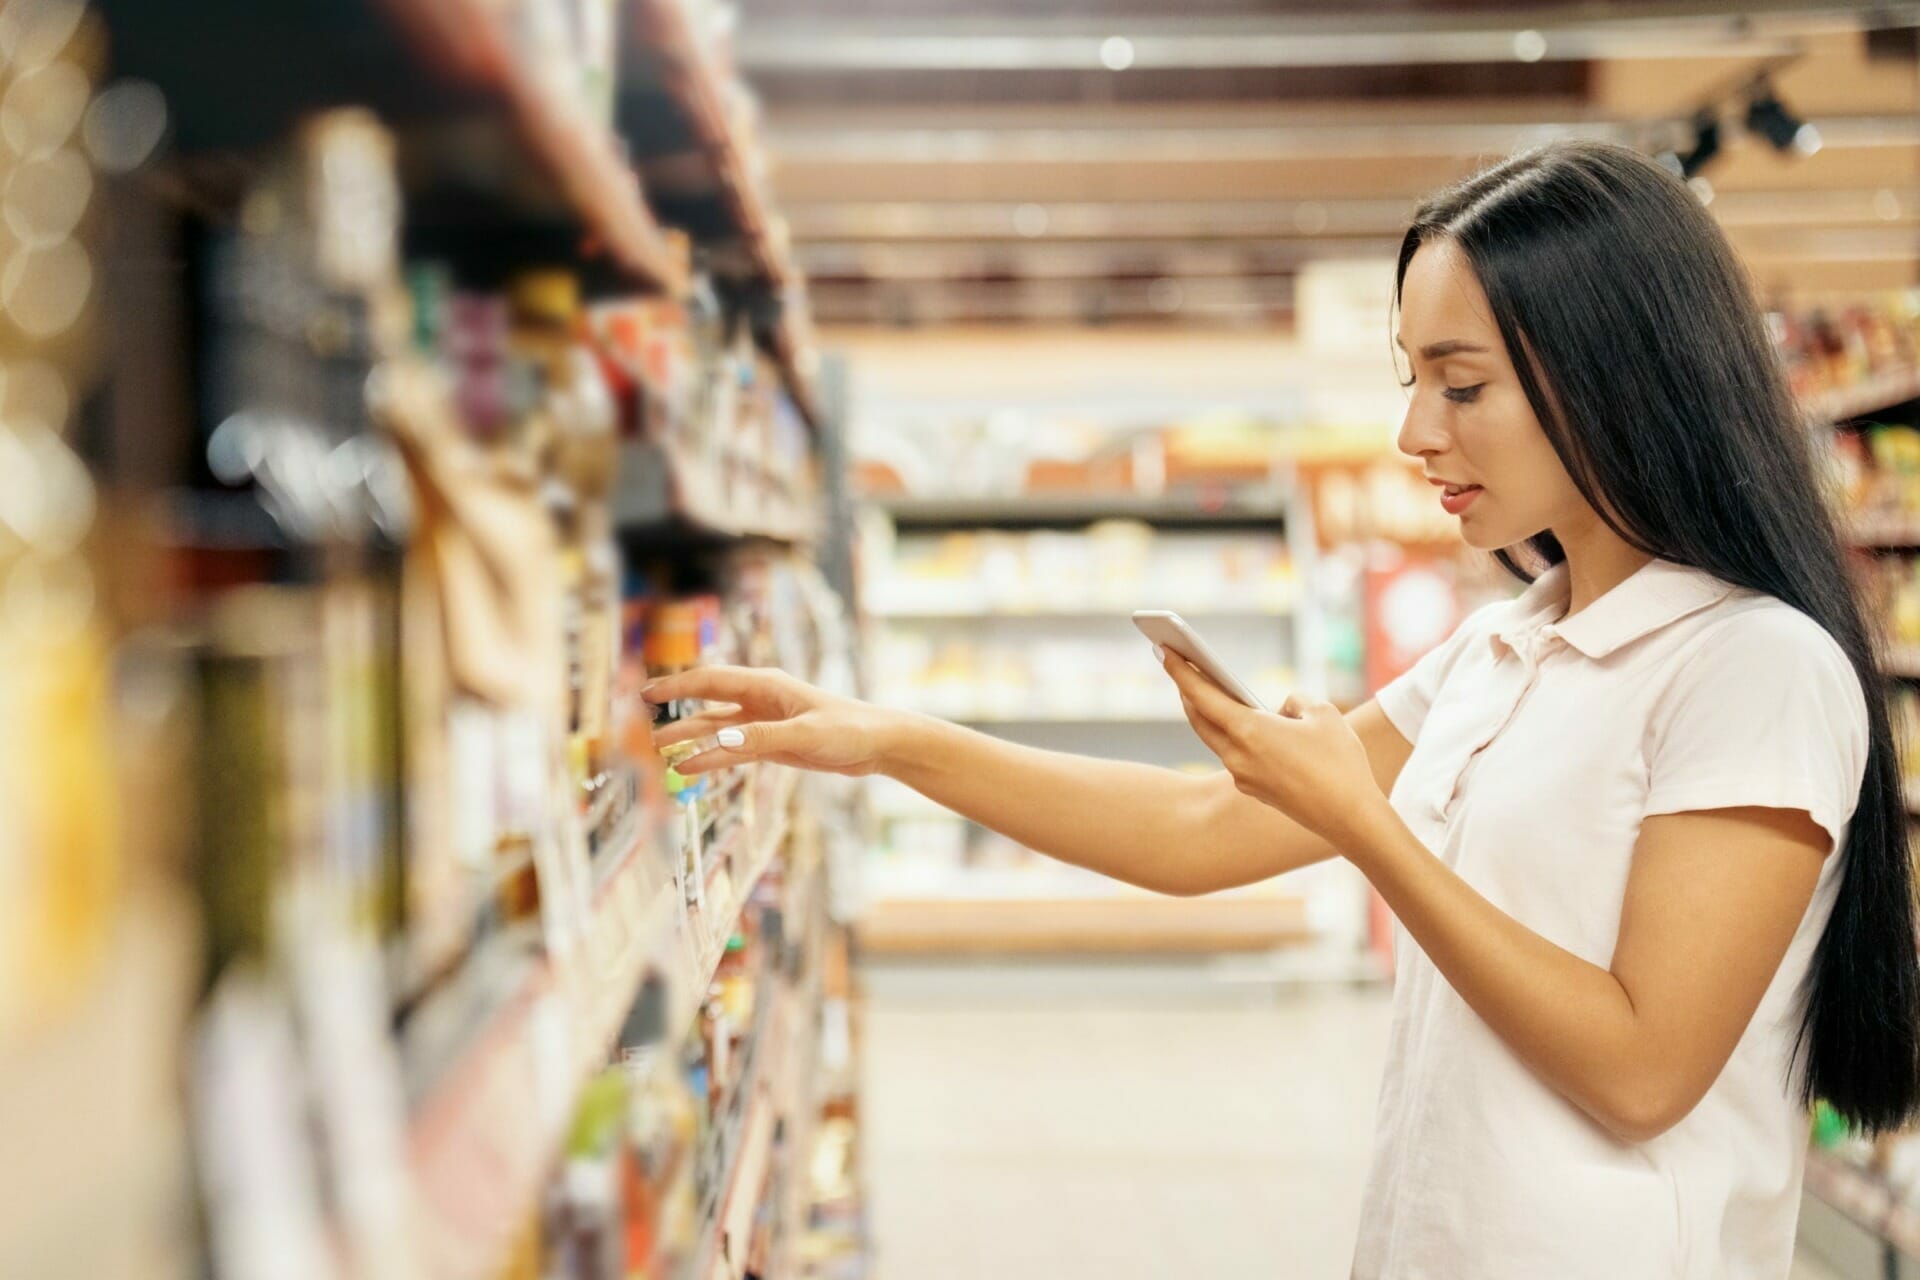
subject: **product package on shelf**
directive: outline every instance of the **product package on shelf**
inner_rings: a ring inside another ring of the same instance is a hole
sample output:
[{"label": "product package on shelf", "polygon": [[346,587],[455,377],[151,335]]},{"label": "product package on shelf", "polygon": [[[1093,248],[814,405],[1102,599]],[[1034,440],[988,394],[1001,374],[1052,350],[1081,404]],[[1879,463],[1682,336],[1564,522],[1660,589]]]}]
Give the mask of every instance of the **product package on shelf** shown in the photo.
[{"label": "product package on shelf", "polygon": [[1156,720],[1179,714],[1161,673],[1140,659],[1142,644],[1126,619],[1133,609],[1159,606],[1183,612],[1225,639],[1256,685],[1290,688],[1295,675],[1284,642],[1299,593],[1295,565],[1280,535],[1169,533],[1128,521],[1106,521],[1078,531],[912,533],[883,530],[870,537],[870,560],[885,567],[866,594],[872,613],[886,623],[874,655],[877,698],[949,717],[980,720]]},{"label": "product package on shelf", "polygon": [[598,351],[626,411],[621,435],[623,451],[631,456],[629,483],[621,490],[615,508],[623,525],[652,525],[675,517],[703,527],[789,537],[807,533],[814,504],[810,429],[764,367],[744,321],[723,309],[710,276],[698,272],[687,300],[658,299],[601,303],[592,310],[590,328]]},{"label": "product package on shelf", "polygon": [[1783,308],[1769,313],[1768,322],[1786,367],[1793,393],[1828,418],[1851,418],[1846,393],[1885,380],[1905,380],[1909,387],[1903,395],[1891,391],[1888,403],[1920,396],[1920,386],[1911,382],[1920,371],[1920,288],[1907,288],[1875,296],[1808,308]]},{"label": "product package on shelf", "polygon": [[1865,545],[1920,546],[1920,424],[1885,423],[1833,433],[1830,452],[1832,481],[1851,539]]},{"label": "product package on shelf", "polygon": [[795,1247],[804,1225],[802,1203],[789,1184],[806,1176],[806,1155],[822,1098],[818,1086],[826,950],[833,936],[818,885],[818,860],[803,851],[810,837],[795,833],[795,854],[754,886],[688,1024],[675,1022],[656,989],[643,987],[621,1029],[619,1060],[596,1075],[581,1095],[564,1160],[525,1236],[539,1241],[527,1274],[558,1280],[760,1274],[794,1274],[789,1270],[766,1271],[766,1257]]}]

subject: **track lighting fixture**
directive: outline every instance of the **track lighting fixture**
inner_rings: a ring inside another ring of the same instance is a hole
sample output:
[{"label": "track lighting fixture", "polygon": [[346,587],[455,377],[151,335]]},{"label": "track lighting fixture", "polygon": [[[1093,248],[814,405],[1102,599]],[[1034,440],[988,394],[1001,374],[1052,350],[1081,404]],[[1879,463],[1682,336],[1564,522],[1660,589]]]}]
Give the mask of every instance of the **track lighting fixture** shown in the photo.
[{"label": "track lighting fixture", "polygon": [[1746,127],[1751,132],[1766,139],[1777,150],[1782,152],[1795,151],[1809,156],[1820,149],[1821,139],[1816,127],[1792,114],[1782,102],[1768,80],[1762,79],[1754,87],[1745,118]]},{"label": "track lighting fixture", "polygon": [[1718,154],[1721,148],[1721,130],[1718,116],[1710,109],[1697,115],[1693,121],[1694,143],[1691,148],[1678,156],[1680,175],[1685,178],[1692,178],[1701,172]]}]

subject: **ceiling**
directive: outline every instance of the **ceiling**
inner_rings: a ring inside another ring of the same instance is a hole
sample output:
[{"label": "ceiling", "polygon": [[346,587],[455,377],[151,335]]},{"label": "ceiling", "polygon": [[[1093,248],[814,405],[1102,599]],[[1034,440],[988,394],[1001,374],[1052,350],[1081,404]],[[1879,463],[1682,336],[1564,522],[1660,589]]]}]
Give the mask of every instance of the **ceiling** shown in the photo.
[{"label": "ceiling", "polygon": [[[1421,195],[1515,149],[1558,136],[1609,137],[1653,152],[1688,144],[1688,120],[1705,104],[1725,105],[1724,152],[1706,172],[1713,208],[1769,293],[1850,292],[1920,281],[1920,4],[1710,3],[1442,4],[1347,0],[1336,8],[1227,0],[743,0],[735,55],[761,99],[776,192],[823,323],[1124,320],[1267,324],[1291,312],[1293,275],[1307,260],[1387,255]],[[1819,152],[1784,154],[1740,129],[1748,82],[1765,69],[1784,104],[1821,130]]]}]

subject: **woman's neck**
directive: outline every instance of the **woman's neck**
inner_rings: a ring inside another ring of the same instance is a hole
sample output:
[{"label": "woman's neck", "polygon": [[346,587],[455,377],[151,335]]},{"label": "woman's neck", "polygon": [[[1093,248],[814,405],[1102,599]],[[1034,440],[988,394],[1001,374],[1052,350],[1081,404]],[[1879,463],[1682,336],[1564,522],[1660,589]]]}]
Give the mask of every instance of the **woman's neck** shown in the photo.
[{"label": "woman's neck", "polygon": [[1618,585],[1651,561],[1653,557],[1629,545],[1595,515],[1580,528],[1556,529],[1555,534],[1566,554],[1570,593],[1567,617],[1577,613]]}]

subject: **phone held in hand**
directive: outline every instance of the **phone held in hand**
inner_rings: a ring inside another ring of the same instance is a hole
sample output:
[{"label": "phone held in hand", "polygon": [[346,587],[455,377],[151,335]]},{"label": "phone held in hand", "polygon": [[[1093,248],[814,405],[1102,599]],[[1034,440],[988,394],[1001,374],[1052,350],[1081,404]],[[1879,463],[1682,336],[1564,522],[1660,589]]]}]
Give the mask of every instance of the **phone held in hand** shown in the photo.
[{"label": "phone held in hand", "polygon": [[1238,679],[1212,649],[1184,619],[1174,612],[1162,610],[1139,610],[1131,615],[1134,625],[1152,642],[1183,657],[1240,703],[1264,712],[1270,710],[1247,685]]}]

